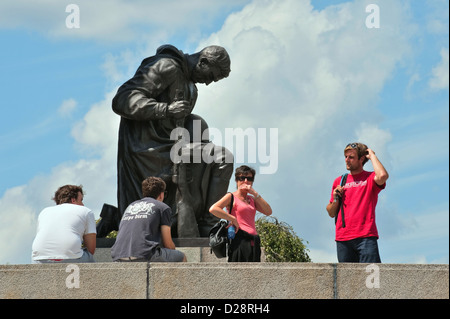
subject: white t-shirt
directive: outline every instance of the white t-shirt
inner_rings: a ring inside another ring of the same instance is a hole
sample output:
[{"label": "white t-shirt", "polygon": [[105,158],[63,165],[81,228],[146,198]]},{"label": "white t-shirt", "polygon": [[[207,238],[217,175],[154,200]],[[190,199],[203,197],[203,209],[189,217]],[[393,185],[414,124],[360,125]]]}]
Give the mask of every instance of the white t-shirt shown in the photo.
[{"label": "white t-shirt", "polygon": [[40,214],[38,218],[37,233],[32,246],[32,260],[53,259],[73,259],[80,258],[83,253],[81,246],[83,241],[83,236],[87,234],[96,233],[96,225],[94,216],[90,209],[83,206],[67,203],[45,208]]}]

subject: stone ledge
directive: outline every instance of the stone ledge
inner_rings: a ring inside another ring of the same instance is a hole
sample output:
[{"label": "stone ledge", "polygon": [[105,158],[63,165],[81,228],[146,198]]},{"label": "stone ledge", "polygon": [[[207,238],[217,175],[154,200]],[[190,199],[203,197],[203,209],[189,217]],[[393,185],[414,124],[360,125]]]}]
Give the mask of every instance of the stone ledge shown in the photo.
[{"label": "stone ledge", "polygon": [[255,299],[381,299],[449,299],[449,265],[386,264],[338,264],[316,263],[218,263],[202,262],[197,263],[114,263],[66,264],[0,265],[0,298],[7,299],[127,299]]},{"label": "stone ledge", "polygon": [[[177,247],[177,249],[185,254],[189,263],[194,262],[192,263],[205,262],[227,262],[227,258],[218,258],[213,254],[211,252],[209,247]],[[112,262],[112,260],[110,248],[97,248],[95,252],[94,258],[97,263],[108,262]],[[262,256],[262,262],[264,257]]]},{"label": "stone ledge", "polygon": [[[147,298],[148,267],[146,263],[92,263],[90,264],[41,264],[19,265],[0,265],[0,298],[5,299],[104,299],[127,298]],[[79,282],[79,289],[75,286]]]},{"label": "stone ledge", "polygon": [[[181,299],[188,298],[211,299],[227,299],[231,298],[244,299],[310,299],[315,298],[324,299],[333,297],[333,269],[331,264],[297,263],[269,263],[204,263],[196,264],[186,263],[182,265],[168,264],[151,264],[150,269],[151,275],[149,279],[150,295],[154,298],[170,298]],[[177,287],[169,291],[167,287]]]},{"label": "stone ledge", "polygon": [[[200,237],[198,238],[174,238],[172,239],[176,247],[209,247],[209,238]],[[111,248],[115,242],[116,238],[96,238],[96,247],[99,248]]]},{"label": "stone ledge", "polygon": [[367,286],[375,286],[372,279],[374,273],[371,267],[367,268],[368,263],[362,269],[354,264],[337,264],[337,298],[342,299],[383,299],[387,298],[404,299],[449,299],[449,265],[421,264],[379,264],[379,288],[375,288],[368,289]]}]

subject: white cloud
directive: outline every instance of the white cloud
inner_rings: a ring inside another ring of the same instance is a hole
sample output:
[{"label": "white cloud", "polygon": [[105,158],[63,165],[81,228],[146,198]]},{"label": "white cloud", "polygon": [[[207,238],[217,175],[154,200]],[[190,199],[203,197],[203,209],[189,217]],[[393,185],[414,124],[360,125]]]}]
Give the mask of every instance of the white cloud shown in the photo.
[{"label": "white cloud", "polygon": [[[388,160],[388,155],[389,153],[387,147],[388,144],[392,139],[391,133],[382,129],[371,123],[362,122],[356,129],[356,141],[359,141],[365,144],[375,152],[378,157],[383,156],[378,159],[383,162],[387,168],[386,164]],[[370,160],[365,168],[367,170],[373,170],[373,166],[372,168]]]},{"label": "white cloud", "polygon": [[74,162],[66,162],[54,167],[49,174],[36,176],[25,185],[7,190],[4,196],[0,198],[1,218],[4,222],[0,226],[0,248],[2,252],[0,259],[0,264],[13,261],[17,263],[31,263],[31,246],[35,235],[37,216],[42,208],[55,204],[51,199],[58,187],[67,184],[82,185],[85,192],[84,205],[93,210],[94,214],[98,219],[103,203],[116,205],[116,166],[118,118],[112,111],[110,105],[112,93],[105,95],[105,100],[93,105],[82,121],[75,124],[72,132],[79,148],[84,149],[87,158]]},{"label": "white cloud", "polygon": [[[350,3],[318,12],[313,10],[307,1],[293,1],[261,2],[255,1],[239,12],[230,16],[221,30],[201,44],[220,43],[229,50],[232,61],[232,71],[229,78],[218,88],[201,88],[198,111],[209,115],[208,109],[214,107],[216,120],[210,121],[212,125],[225,126],[231,122],[224,121],[230,113],[240,115],[233,117],[233,126],[271,127],[275,123],[282,129],[289,129],[291,134],[282,134],[281,138],[290,144],[293,136],[306,138],[318,129],[328,127],[335,129],[336,125],[329,127],[331,118],[335,123],[352,114],[359,115],[355,110],[364,110],[372,106],[385,81],[389,78],[395,65],[408,48],[406,35],[398,37],[398,31],[392,29],[401,23],[393,17],[384,19],[385,31],[381,29],[376,31],[360,27],[364,23],[365,15],[364,6]],[[401,13],[399,7],[386,3],[393,12]],[[203,103],[214,99],[214,106]],[[257,114],[271,115],[262,117]],[[389,28],[389,23],[396,23]]]},{"label": "white cloud", "polygon": [[24,200],[27,196],[26,192],[27,186],[22,186],[9,189],[0,200],[0,206],[2,210],[1,216],[2,222],[0,225],[0,247],[2,251],[0,259],[0,264],[9,262],[14,263],[29,263],[31,260],[31,247],[30,242],[34,239],[36,216],[35,211],[33,211],[33,204]]},{"label": "white cloud", "polygon": [[364,28],[365,14],[363,2],[349,3],[329,8],[319,12],[314,10],[307,1],[254,1],[241,11],[230,16],[220,31],[203,41],[199,48],[210,43],[218,43],[226,47],[230,54],[232,62],[230,77],[209,87],[201,87],[196,113],[204,115],[210,126],[221,128],[228,127],[279,127],[280,158],[296,160],[286,163],[293,171],[309,160],[298,155],[299,149],[317,149],[312,146],[320,140],[324,152],[340,151],[342,144],[356,138],[358,125],[344,125],[344,123],[361,122],[361,117],[375,117],[377,110],[373,109],[379,93],[403,55],[408,52],[408,32],[403,35],[399,29],[402,25],[401,8],[390,2],[383,2],[384,11],[389,11],[383,19],[383,28],[376,30]]},{"label": "white cloud", "polygon": [[336,263],[337,261],[337,256],[336,252],[332,252],[329,250],[324,251],[324,250],[311,249],[308,253],[308,255],[313,262],[318,263]]},{"label": "white cloud", "polygon": [[[371,1],[360,1],[329,7],[321,11],[314,10],[308,1],[289,0],[277,1],[263,1],[255,0],[238,12],[231,14],[218,32],[201,41],[198,49],[213,43],[222,45],[230,52],[232,72],[228,78],[207,87],[199,84],[199,99],[194,112],[204,117],[210,126],[223,130],[227,128],[279,128],[279,168],[276,174],[257,177],[255,187],[271,204],[276,217],[293,225],[297,234],[309,243],[312,256],[323,262],[335,255],[333,220],[328,217],[325,208],[330,195],[332,181],[344,168],[342,150],[346,143],[359,139],[363,140],[379,154],[389,158],[387,145],[392,139],[391,133],[378,125],[377,97],[403,57],[410,53],[409,42],[411,26],[400,2],[379,1],[383,16],[380,29],[367,29],[364,24],[367,14],[364,7]],[[198,1],[193,4],[207,6],[206,10],[187,16],[183,16],[183,6],[177,6],[167,24],[161,20],[168,16],[164,11],[175,6],[173,2],[158,4],[158,10],[144,2],[130,4],[118,0],[108,2],[108,11],[90,2],[79,1],[82,16],[80,34],[92,38],[103,38],[107,42],[127,36],[133,39],[139,38],[131,21],[136,20],[141,25],[149,21],[147,26],[156,37],[133,50],[106,56],[103,68],[111,81],[104,99],[93,105],[82,120],[73,127],[72,134],[78,146],[86,152],[87,159],[72,163],[63,163],[46,176],[37,177],[16,191],[30,207],[43,207],[49,204],[41,199],[52,196],[48,192],[65,183],[84,184],[87,193],[85,204],[98,212],[104,202],[115,204],[117,131],[119,118],[112,111],[110,105],[116,86],[131,76],[141,59],[155,52],[166,26],[172,23],[172,27],[187,25],[196,18],[213,11],[209,1]],[[1,206],[13,214],[19,213],[16,202],[20,196],[7,193],[0,201]],[[62,8],[51,6],[63,23],[66,14]],[[43,12],[37,5],[30,5],[22,16],[31,15],[32,9]],[[64,37],[72,31],[59,27],[54,33]],[[37,212],[28,210],[27,218],[33,221]],[[36,21],[22,22],[27,25],[38,28]],[[0,245],[2,250],[7,237],[0,237]],[[152,28],[160,22],[161,28]],[[11,248],[24,247],[22,243]],[[0,263],[9,260],[2,257]],[[257,166],[261,163],[248,163]]]},{"label": "white cloud", "polygon": [[157,43],[163,41],[167,36],[178,32],[200,34],[200,26],[207,27],[213,24],[215,18],[221,15],[224,10],[228,10],[247,2],[247,0],[229,0],[221,3],[205,0],[199,0],[182,2],[176,0],[156,1],[136,0],[132,1],[118,0],[98,1],[80,0],[73,2],[79,10],[79,28],[72,28],[66,24],[67,17],[71,21],[74,13],[73,9],[66,12],[66,7],[71,3],[54,0],[47,0],[36,2],[23,0],[0,2],[0,11],[9,13],[1,16],[0,27],[5,29],[24,28],[40,32],[55,38],[90,39],[103,43],[130,42],[147,38],[151,38]]},{"label": "white cloud", "polygon": [[66,99],[68,100],[64,100],[58,110],[58,113],[61,115],[59,116],[65,117],[70,116],[77,106],[77,104],[76,100],[72,99]]},{"label": "white cloud", "polygon": [[0,264],[9,262],[20,263],[31,263],[31,247],[35,234],[37,216],[41,209],[55,204],[51,199],[58,187],[67,184],[82,185],[86,193],[84,203],[88,207],[92,209],[97,219],[104,203],[116,204],[115,192],[116,186],[115,163],[109,153],[108,156],[97,159],[79,161],[74,163],[68,162],[55,167],[50,174],[35,177],[25,185],[9,189],[0,200],[1,218],[4,222],[0,226],[0,247],[2,251],[0,258]]},{"label": "white cloud", "polygon": [[[423,168],[440,161],[448,160],[449,150],[448,128],[447,131],[443,130],[416,131],[412,132],[406,137],[397,140],[391,147],[395,152],[392,157],[393,163],[396,168],[398,173],[410,171],[415,171],[423,173]],[[433,150],[433,157],[423,156],[423,150],[429,150]],[[437,124],[438,119],[436,119]]]},{"label": "white cloud", "polygon": [[112,91],[105,94],[104,100],[91,106],[90,110],[86,114],[83,119],[75,124],[72,130],[72,135],[78,143],[80,147],[89,150],[95,154],[114,156],[117,145],[117,133],[120,117],[113,112],[111,106],[111,102],[116,91]]},{"label": "white cloud", "polygon": [[[376,106],[380,92],[404,56],[410,53],[408,40],[411,35],[407,18],[398,2],[384,1],[379,3],[383,16],[380,29],[367,29],[364,24],[366,16],[365,7],[368,1],[359,1],[326,8],[322,11],[315,11],[307,1],[254,1],[241,11],[229,16],[222,29],[201,43],[200,48],[210,43],[218,43],[229,50],[232,62],[230,77],[208,87],[200,87],[199,100],[195,112],[204,116],[210,126],[219,128],[230,127],[279,128],[279,170],[273,175],[258,177],[255,187],[271,203],[275,215],[294,226],[299,235],[309,241],[313,251],[319,256],[324,256],[320,251],[329,251],[332,256],[335,249],[333,229],[327,228],[334,223],[327,215],[325,207],[330,195],[332,180],[344,170],[342,150],[346,143],[362,139],[373,148],[381,158],[389,159],[387,145],[392,139],[391,133],[376,124],[381,121]],[[321,228],[321,223],[328,223]]]},{"label": "white cloud", "polygon": [[[36,176],[25,185],[7,190],[4,196],[0,198],[1,218],[5,223],[0,224],[0,248],[2,252],[0,259],[0,264],[9,262],[20,263],[31,263],[31,246],[35,235],[37,215],[46,206],[54,205],[51,199],[58,187],[67,184],[83,185],[85,196],[84,205],[92,209],[97,219],[104,203],[116,205],[116,172],[117,134],[119,117],[112,112],[111,106],[112,92],[105,95],[105,99],[93,105],[82,120],[75,124],[72,131],[77,147],[86,153],[86,158],[75,162],[66,162],[54,167],[49,174]],[[68,105],[74,103],[69,100]]]},{"label": "white cloud", "polygon": [[[426,215],[419,215],[411,214],[402,217],[402,223],[406,226],[396,232],[382,241],[382,249],[393,253],[390,255],[394,256],[383,262],[396,263],[449,263],[448,256],[444,257],[439,253],[443,248],[448,250],[448,244],[449,230],[448,226],[449,220],[448,208],[443,210],[438,207],[430,207]],[[416,253],[411,253],[411,246],[415,247],[414,252]]]},{"label": "white cloud", "polygon": [[432,73],[433,77],[430,79],[429,84],[432,89],[447,89],[448,91],[449,85],[449,48],[443,48],[440,53],[441,57],[440,63],[432,69]]},{"label": "white cloud", "polygon": [[426,17],[426,27],[428,32],[438,34],[446,35],[448,39],[449,27],[449,2],[446,0],[435,0],[431,1],[427,1],[428,11]]}]

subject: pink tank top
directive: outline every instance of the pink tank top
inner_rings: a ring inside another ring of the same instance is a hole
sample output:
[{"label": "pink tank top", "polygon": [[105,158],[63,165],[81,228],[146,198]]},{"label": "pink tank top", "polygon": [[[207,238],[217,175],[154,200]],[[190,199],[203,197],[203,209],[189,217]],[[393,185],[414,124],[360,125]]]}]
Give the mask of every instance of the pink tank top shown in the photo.
[{"label": "pink tank top", "polygon": [[236,217],[239,224],[240,229],[252,235],[257,235],[255,223],[255,219],[256,211],[255,204],[253,198],[249,196],[249,203],[241,200],[237,197],[233,195],[234,197],[234,203],[233,208],[231,214]]}]

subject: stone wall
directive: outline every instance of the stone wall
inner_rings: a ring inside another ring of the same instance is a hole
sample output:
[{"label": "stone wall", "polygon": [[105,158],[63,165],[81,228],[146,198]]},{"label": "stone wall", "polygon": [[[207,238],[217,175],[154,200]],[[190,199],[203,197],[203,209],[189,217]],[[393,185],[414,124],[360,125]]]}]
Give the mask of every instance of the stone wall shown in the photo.
[{"label": "stone wall", "polygon": [[388,264],[342,264],[320,263],[237,263],[215,262],[165,263],[121,263],[99,262],[90,264],[56,264],[0,265],[0,298],[5,299],[100,299],[216,299],[240,298],[249,299],[429,299],[449,299],[449,265]]}]

